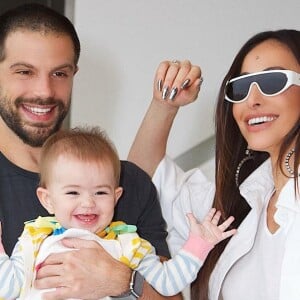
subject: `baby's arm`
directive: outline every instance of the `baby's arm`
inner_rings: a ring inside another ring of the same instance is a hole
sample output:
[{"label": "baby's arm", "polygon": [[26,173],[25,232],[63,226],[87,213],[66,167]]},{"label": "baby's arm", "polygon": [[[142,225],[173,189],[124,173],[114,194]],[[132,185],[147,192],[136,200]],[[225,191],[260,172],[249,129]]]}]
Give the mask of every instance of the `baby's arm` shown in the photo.
[{"label": "baby's arm", "polygon": [[183,248],[187,251],[195,255],[204,261],[209,252],[216,244],[229,237],[235,234],[237,230],[233,229],[226,231],[235,219],[231,216],[222,223],[223,224],[218,225],[221,215],[220,211],[216,211],[213,207],[205,217],[202,223],[198,222],[192,213],[186,214],[189,220],[190,226],[190,233],[189,238]]},{"label": "baby's arm", "polygon": [[214,209],[211,209],[202,223],[198,223],[194,216],[192,214],[188,214],[191,229],[189,238],[181,250],[171,259],[162,263],[160,262],[158,257],[153,253],[146,255],[144,259],[141,262],[137,269],[153,287],[156,290],[163,295],[167,296],[171,296],[176,294],[183,290],[187,285],[194,281],[210,250],[219,242],[231,236],[236,233],[235,229],[225,231],[230,225],[233,222],[234,218],[230,216],[226,221],[219,225],[218,224],[221,214]]},{"label": "baby's arm", "polygon": [[19,250],[18,243],[16,246],[10,259],[7,253],[6,255],[2,242],[2,232],[1,221],[0,223],[0,299],[15,299],[20,295],[20,291],[23,283],[24,278],[23,265],[23,259]]}]

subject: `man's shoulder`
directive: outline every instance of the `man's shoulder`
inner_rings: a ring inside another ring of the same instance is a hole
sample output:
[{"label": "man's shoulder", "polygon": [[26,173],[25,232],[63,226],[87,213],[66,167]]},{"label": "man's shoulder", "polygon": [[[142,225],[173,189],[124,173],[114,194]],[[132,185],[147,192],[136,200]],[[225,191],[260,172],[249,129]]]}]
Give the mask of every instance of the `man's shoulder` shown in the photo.
[{"label": "man's shoulder", "polygon": [[12,169],[14,165],[10,163],[6,157],[0,152],[0,175],[2,174],[6,174],[8,170]]},{"label": "man's shoulder", "polygon": [[123,188],[122,201],[118,201],[121,202],[128,201],[132,203],[138,199],[139,203],[145,203],[151,199],[156,195],[156,190],[154,185],[149,175],[135,164],[131,162],[122,160],[121,163],[121,169],[120,184]]},{"label": "man's shoulder", "polygon": [[134,163],[126,160],[120,160],[121,164],[121,167],[122,171],[127,172],[141,172],[146,174],[143,170]]},{"label": "man's shoulder", "polygon": [[145,181],[152,182],[150,177],[148,174],[135,164],[129,161],[123,160],[121,160],[121,182],[125,180],[125,181],[129,180],[127,181],[135,180],[133,181],[140,180]]},{"label": "man's shoulder", "polygon": [[0,177],[3,179],[11,180],[9,181],[15,180],[19,181],[20,180],[25,181],[29,180],[30,181],[36,181],[40,178],[39,177],[38,173],[32,172],[24,169],[16,165],[5,157],[0,151]]}]

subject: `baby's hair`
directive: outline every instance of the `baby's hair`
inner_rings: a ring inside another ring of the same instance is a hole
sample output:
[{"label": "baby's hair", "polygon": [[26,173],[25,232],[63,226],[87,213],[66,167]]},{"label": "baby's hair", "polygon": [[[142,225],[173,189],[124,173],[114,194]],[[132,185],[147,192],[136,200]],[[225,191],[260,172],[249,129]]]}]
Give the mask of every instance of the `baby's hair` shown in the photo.
[{"label": "baby's hair", "polygon": [[61,155],[70,156],[85,162],[105,162],[112,165],[114,171],[116,187],[119,185],[120,175],[120,162],[118,154],[114,145],[103,130],[98,127],[78,127],[67,130],[61,130],[52,135],[47,139],[42,148],[40,160],[40,186],[46,187],[47,183],[49,170],[53,162]]}]

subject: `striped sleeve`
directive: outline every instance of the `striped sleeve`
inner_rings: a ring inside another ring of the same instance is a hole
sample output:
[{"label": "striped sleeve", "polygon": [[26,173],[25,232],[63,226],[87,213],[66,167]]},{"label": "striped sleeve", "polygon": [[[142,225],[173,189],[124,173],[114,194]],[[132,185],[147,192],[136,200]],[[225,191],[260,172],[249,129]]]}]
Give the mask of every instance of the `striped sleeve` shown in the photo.
[{"label": "striped sleeve", "polygon": [[0,253],[0,299],[14,299],[18,297],[20,293],[24,279],[24,264],[23,257],[21,253],[21,247],[19,243],[17,243],[10,258],[6,253]]},{"label": "striped sleeve", "polygon": [[187,286],[194,281],[203,263],[200,259],[186,250],[182,249],[171,259],[162,263],[160,261],[159,257],[152,253],[144,257],[137,269],[144,277],[147,282],[156,290],[161,294],[165,296],[170,296],[178,294],[180,292]]}]

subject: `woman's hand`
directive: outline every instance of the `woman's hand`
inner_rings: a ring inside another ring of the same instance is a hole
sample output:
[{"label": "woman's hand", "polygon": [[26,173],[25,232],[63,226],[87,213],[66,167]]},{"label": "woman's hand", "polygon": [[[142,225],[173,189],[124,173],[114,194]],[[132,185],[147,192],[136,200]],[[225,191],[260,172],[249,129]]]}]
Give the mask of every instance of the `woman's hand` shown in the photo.
[{"label": "woman's hand", "polygon": [[203,80],[201,76],[201,71],[200,67],[196,65],[192,65],[189,60],[180,61],[174,60],[176,61],[164,61],[160,63],[156,72],[154,83],[153,96],[154,100],[167,102],[169,105],[177,107],[186,105],[196,100]]}]

